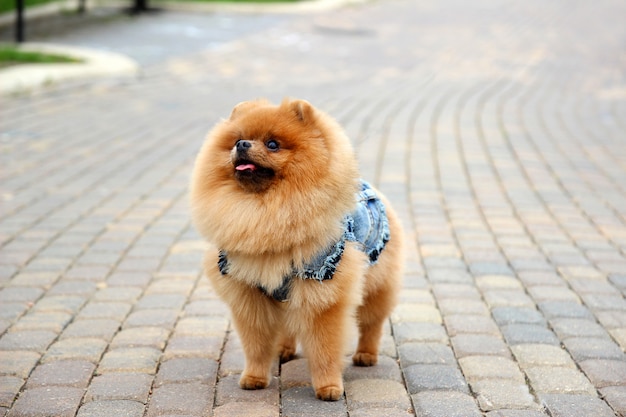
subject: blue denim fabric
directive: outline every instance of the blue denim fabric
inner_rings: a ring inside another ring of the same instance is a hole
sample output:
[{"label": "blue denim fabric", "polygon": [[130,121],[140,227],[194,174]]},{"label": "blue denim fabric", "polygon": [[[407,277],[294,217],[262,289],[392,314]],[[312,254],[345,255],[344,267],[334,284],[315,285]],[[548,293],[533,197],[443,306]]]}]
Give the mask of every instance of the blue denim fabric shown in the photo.
[{"label": "blue denim fabric", "polygon": [[[291,275],[285,277],[282,286],[270,293],[264,287],[258,287],[262,292],[278,301],[287,301],[291,280],[294,276],[303,279],[314,279],[320,281],[332,279],[343,254],[347,242],[358,242],[360,249],[367,255],[371,266],[376,263],[380,254],[389,240],[390,234],[388,220],[384,206],[369,183],[361,180],[361,190],[357,195],[357,206],[355,210],[344,218],[344,232],[341,238],[327,249],[321,252],[301,269],[294,269]],[[228,262],[226,252],[220,251],[218,262],[220,272],[224,275],[228,274]]]},{"label": "blue denim fabric", "polygon": [[361,190],[357,195],[357,209],[345,217],[344,222],[345,226],[342,238],[327,250],[322,252],[301,270],[296,272],[296,276],[301,278],[322,280],[331,279],[342,256],[346,241],[357,242],[360,248],[368,257],[370,264],[376,263],[390,236],[388,221],[384,206],[369,183],[361,180]]}]

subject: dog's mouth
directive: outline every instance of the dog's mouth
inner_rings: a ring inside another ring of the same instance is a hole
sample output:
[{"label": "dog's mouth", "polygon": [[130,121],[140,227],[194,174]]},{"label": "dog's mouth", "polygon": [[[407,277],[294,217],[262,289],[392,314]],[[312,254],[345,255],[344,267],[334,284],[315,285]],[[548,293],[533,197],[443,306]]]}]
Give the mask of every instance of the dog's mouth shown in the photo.
[{"label": "dog's mouth", "polygon": [[235,161],[234,166],[235,164],[235,170],[241,172],[252,172],[257,170],[257,165],[250,161],[244,159],[240,159],[240,160]]},{"label": "dog's mouth", "polygon": [[273,169],[261,166],[248,159],[241,159],[241,158],[234,161],[235,177],[244,188],[254,191],[262,191],[268,187],[275,176],[275,172]]}]

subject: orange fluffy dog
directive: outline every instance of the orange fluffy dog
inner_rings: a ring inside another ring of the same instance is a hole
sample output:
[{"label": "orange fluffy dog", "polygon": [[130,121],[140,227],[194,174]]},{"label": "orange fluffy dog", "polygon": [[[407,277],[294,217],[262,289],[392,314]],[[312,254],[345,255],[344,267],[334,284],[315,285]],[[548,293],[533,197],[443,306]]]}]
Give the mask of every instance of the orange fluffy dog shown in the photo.
[{"label": "orange fluffy dog", "polygon": [[384,323],[395,305],[402,274],[402,231],[396,216],[387,201],[366,182],[361,181],[349,139],[333,119],[302,100],[285,100],[279,107],[261,100],[241,103],[234,108],[229,119],[220,123],[210,132],[197,158],[191,184],[191,209],[196,228],[218,249],[209,251],[205,259],[205,270],[218,294],[229,306],[247,361],[239,383],[244,390],[268,387],[271,367],[277,355],[284,361],[294,357],[298,340],[308,358],[312,382],[317,398],[337,401],[344,392],[342,379],[343,359],[350,328],[356,320],[359,331],[358,348],[352,359],[355,365],[370,366],[377,363],[379,345]]}]

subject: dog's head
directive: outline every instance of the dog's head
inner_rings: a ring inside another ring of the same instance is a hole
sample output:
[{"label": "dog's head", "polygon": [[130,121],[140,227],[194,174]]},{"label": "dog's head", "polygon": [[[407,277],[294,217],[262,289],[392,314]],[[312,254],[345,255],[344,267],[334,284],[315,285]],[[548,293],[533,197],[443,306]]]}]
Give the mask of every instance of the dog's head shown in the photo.
[{"label": "dog's head", "polygon": [[241,103],[234,108],[229,119],[227,133],[224,139],[230,146],[231,171],[235,179],[244,190],[257,193],[266,191],[279,181],[291,181],[297,184],[303,180],[313,183],[318,181],[314,177],[321,174],[329,156],[326,141],[317,127],[315,110],[308,102],[301,100],[285,100],[280,106],[274,106],[264,101],[254,101]]}]

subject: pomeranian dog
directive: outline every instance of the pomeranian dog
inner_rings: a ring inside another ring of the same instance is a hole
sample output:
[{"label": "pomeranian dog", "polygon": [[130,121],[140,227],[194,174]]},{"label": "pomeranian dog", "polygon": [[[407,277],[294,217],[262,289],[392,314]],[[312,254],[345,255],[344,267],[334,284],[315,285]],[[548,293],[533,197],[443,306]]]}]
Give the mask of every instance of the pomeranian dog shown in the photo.
[{"label": "pomeranian dog", "polygon": [[298,341],[308,361],[313,386],[317,399],[337,401],[344,393],[342,373],[351,326],[359,327],[358,345],[352,359],[356,366],[375,366],[384,324],[394,308],[401,281],[403,264],[402,229],[388,201],[367,182],[360,180],[354,152],[345,133],[332,118],[305,101],[287,99],[277,106],[263,100],[244,102],[236,106],[228,119],[217,124],[209,134],[197,157],[192,177],[190,198],[193,221],[197,229],[215,248],[208,251],[204,263],[205,271],[216,291],[229,307],[234,325],[240,337],[245,357],[245,368],[239,381],[242,389],[261,389],[268,386],[274,359],[285,361],[294,358]]}]

